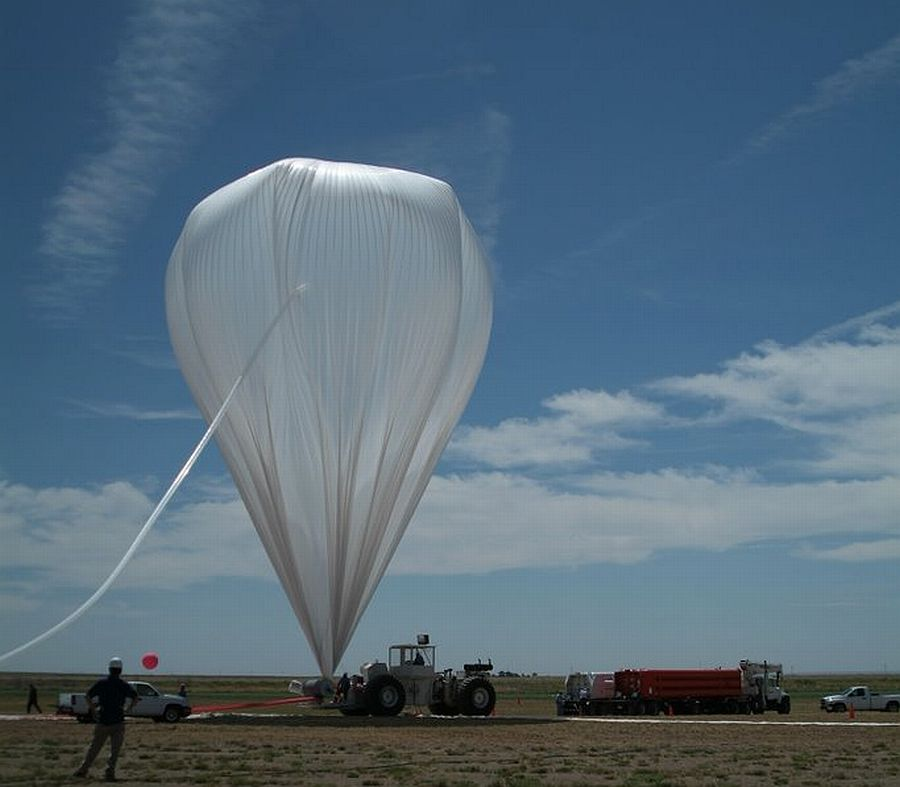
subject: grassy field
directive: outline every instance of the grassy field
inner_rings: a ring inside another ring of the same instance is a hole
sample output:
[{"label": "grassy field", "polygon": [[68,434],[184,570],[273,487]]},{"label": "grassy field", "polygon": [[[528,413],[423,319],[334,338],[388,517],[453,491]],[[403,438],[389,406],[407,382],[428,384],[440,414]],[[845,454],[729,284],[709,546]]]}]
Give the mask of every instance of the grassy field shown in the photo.
[{"label": "grassy field", "polygon": [[[820,712],[817,697],[858,682],[885,690],[900,689],[900,676],[794,676],[787,681],[795,709],[788,718],[769,713],[762,717],[702,717],[648,721],[557,721],[553,698],[562,678],[495,678],[498,700],[495,717],[483,720],[431,719],[411,712],[395,719],[347,719],[334,712],[281,706],[254,716],[223,714],[170,726],[139,720],[130,721],[118,775],[133,785],[418,785],[522,787],[605,784],[645,785],[754,784],[809,785],[829,784],[900,785],[900,719],[896,714],[858,713],[855,720]],[[95,676],[0,674],[0,714],[23,713],[29,681],[37,686],[46,718],[0,720],[0,784],[68,784],[88,742],[91,727],[51,718],[57,692],[87,687]],[[287,678],[229,677],[185,677],[194,705],[213,705],[285,697]],[[182,680],[180,676],[153,676],[148,679],[163,690],[174,691]],[[841,722],[840,726],[770,724],[769,722]],[[102,776],[102,761],[98,759],[93,776]],[[693,723],[739,720],[746,724]]]}]

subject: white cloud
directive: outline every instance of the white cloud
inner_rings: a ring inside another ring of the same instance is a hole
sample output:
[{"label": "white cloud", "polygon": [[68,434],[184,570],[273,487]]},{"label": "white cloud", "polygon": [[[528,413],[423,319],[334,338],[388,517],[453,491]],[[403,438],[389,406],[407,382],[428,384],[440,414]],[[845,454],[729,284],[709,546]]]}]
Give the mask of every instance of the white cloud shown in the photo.
[{"label": "white cloud", "polygon": [[[759,540],[863,536],[889,544],[900,528],[900,335],[888,321],[900,312],[897,303],[829,329],[796,346],[786,347],[770,342],[725,363],[719,372],[663,379],[645,386],[645,399],[629,393],[579,390],[555,396],[543,402],[553,415],[534,419],[508,419],[493,427],[470,427],[457,430],[449,455],[515,473],[491,473],[433,480],[403,547],[397,570],[428,570],[428,558],[446,533],[446,555],[457,554],[447,571],[486,570],[490,567],[636,560],[668,548],[723,549]],[[802,460],[765,452],[757,467],[671,467],[653,472],[629,473],[596,472],[596,462],[603,451],[654,447],[649,429],[692,447],[704,443],[712,433],[754,454],[753,432],[746,428],[736,437],[735,426],[767,421],[788,439],[776,444],[790,446],[802,435],[811,447]],[[820,555],[834,559],[860,554],[864,548],[852,544]],[[774,469],[791,467],[791,483],[767,479]],[[689,418],[671,415],[686,404],[701,410]]]},{"label": "white cloud", "polygon": [[568,481],[579,490],[561,492],[550,483],[515,475],[498,473],[434,478],[399,549],[392,569],[399,573],[478,573],[506,568],[572,566],[604,562],[631,563],[667,549],[721,550],[761,541],[900,531],[897,513],[900,496],[900,478],[865,481],[823,481],[787,484],[766,483],[748,472],[713,469],[692,473],[671,469],[653,473],[600,473]]},{"label": "white cloud", "polygon": [[888,324],[871,320],[897,316],[898,303],[836,327],[791,348],[770,342],[723,364],[721,372],[669,378],[654,383],[650,388],[659,393],[708,401],[712,409],[706,417],[726,422],[740,419],[769,421],[792,432],[808,435],[817,441],[821,454],[806,465],[807,472],[830,475],[858,475],[869,477],[900,472],[900,380],[900,332]]},{"label": "white cloud", "polygon": [[44,282],[32,290],[32,297],[49,319],[71,319],[83,305],[83,301],[106,284],[118,268],[116,256],[128,231],[138,220],[191,133],[206,120],[222,92],[221,71],[224,59],[233,53],[258,8],[255,2],[230,3],[224,0],[203,3],[192,0],[150,0],[137,4],[106,85],[105,100],[108,145],[102,150],[88,156],[65,176],[62,188],[52,201],[50,213],[44,225],[40,250],[47,258]]},{"label": "white cloud", "polygon": [[613,395],[601,390],[595,391],[584,389],[578,389],[570,392],[553,396],[543,402],[544,406],[583,426],[608,426],[631,427],[650,424],[664,420],[664,410],[660,404],[638,399],[626,391]]},{"label": "white cloud", "polygon": [[832,342],[821,344],[804,344],[786,348],[770,342],[758,346],[755,351],[726,362],[722,372],[664,379],[653,385],[658,390],[681,395],[705,398],[720,403],[731,416],[764,418],[788,425],[799,425],[808,420],[832,418],[846,414],[898,407],[897,393],[900,371],[900,340],[885,334],[885,340],[875,343],[858,343]]},{"label": "white cloud", "polygon": [[3,482],[0,486],[0,533],[4,547],[0,559],[5,575],[11,576],[14,571],[37,577],[42,583],[48,576],[61,584],[96,585],[109,573],[123,553],[152,508],[147,497],[132,485],[125,482],[116,482],[86,489],[67,487],[39,489]]},{"label": "white cloud", "polygon": [[[634,563],[666,549],[720,550],[763,541],[808,542],[800,554],[809,558],[850,561],[897,559],[900,540],[900,401],[898,335],[882,311],[878,322],[856,321],[840,332],[828,331],[790,348],[770,343],[723,364],[720,373],[665,379],[647,387],[648,397],[581,389],[551,397],[543,403],[550,415],[536,419],[509,419],[496,426],[460,429],[449,454],[502,470],[434,477],[390,569],[398,573],[462,573],[607,562]],[[152,498],[129,482],[116,482],[89,488],[36,488],[0,482],[1,594],[13,595],[27,605],[47,587],[96,588],[121,557],[152,508]],[[274,579],[274,574],[233,486],[223,480],[195,478],[169,510],[119,580],[126,587],[178,588],[215,577],[241,576]],[[754,466],[683,464],[639,472],[612,472],[599,466],[599,452],[639,445],[648,452],[661,433],[691,445],[720,429],[724,444],[734,441],[734,425],[759,420],[771,422],[787,435],[802,434],[819,446],[788,480],[772,478],[771,466],[784,463],[782,455],[765,456]],[[706,408],[692,419],[670,416],[685,398]]]},{"label": "white cloud", "polygon": [[[0,538],[4,546],[0,559],[3,575],[2,592],[14,592],[24,603],[47,587],[83,588],[86,592],[99,586],[121,559],[156,503],[131,483],[117,482],[90,488],[63,487],[40,489],[0,481]],[[275,578],[253,526],[233,488],[224,494],[219,484],[204,484],[210,500],[173,505],[147,537],[115,586],[177,589],[215,577],[249,576]]]},{"label": "white cloud", "polygon": [[638,442],[623,435],[621,431],[663,422],[666,418],[661,405],[638,399],[627,391],[612,395],[602,390],[594,391],[580,389],[551,397],[543,402],[544,407],[554,412],[554,416],[531,420],[519,418],[506,419],[496,427],[462,427],[456,432],[449,449],[450,455],[499,468],[579,463],[588,463],[596,452],[618,450],[635,446]]}]

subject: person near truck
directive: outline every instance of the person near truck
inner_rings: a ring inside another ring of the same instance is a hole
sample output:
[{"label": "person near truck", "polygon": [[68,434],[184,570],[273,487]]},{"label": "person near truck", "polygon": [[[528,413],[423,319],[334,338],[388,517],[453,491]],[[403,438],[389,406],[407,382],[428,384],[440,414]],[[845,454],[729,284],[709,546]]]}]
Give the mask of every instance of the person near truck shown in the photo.
[{"label": "person near truck", "polygon": [[29,684],[27,704],[27,708],[26,712],[30,715],[32,707],[36,708],[37,713],[42,714],[42,709],[38,703],[37,692],[36,688],[33,684]]},{"label": "person near truck", "polygon": [[125,733],[124,718],[126,700],[130,701],[127,710],[132,708],[139,698],[133,687],[121,678],[123,665],[120,657],[113,657],[109,663],[108,676],[97,681],[87,692],[87,700],[91,714],[97,719],[92,740],[82,763],[73,775],[82,778],[87,777],[89,769],[108,737],[110,741],[110,752],[105,773],[106,781],[116,781],[115,770],[117,762],[124,740]]}]

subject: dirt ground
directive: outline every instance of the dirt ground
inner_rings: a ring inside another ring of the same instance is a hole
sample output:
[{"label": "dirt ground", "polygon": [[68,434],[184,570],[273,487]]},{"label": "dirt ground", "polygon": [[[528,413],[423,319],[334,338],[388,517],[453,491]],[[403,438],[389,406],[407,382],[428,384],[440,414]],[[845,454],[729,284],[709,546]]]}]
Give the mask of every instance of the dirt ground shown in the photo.
[{"label": "dirt ground", "polygon": [[[764,784],[797,785],[900,785],[900,726],[834,718],[822,719],[840,725],[804,723],[708,723],[716,719],[670,719],[618,721],[566,720],[499,716],[482,720],[399,717],[395,719],[352,719],[329,715],[222,716],[210,719],[194,719],[172,726],[141,720],[130,720],[118,775],[130,785],[400,785],[531,787],[542,785],[731,785]],[[0,720],[0,783],[6,785],[84,783],[71,777],[89,741],[91,726],[47,716]],[[92,769],[93,780],[102,779],[104,752]],[[783,717],[770,716],[769,722],[783,722]]]}]

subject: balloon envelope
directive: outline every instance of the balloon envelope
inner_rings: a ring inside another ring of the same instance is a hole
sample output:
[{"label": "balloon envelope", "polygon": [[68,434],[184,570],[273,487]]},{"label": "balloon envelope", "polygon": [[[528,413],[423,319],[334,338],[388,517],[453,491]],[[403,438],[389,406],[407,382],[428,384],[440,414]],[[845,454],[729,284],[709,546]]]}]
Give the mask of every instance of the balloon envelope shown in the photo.
[{"label": "balloon envelope", "polygon": [[[249,513],[324,676],[334,671],[403,534],[453,428],[468,401],[484,359],[491,323],[491,287],[487,262],[451,188],[446,183],[414,173],[361,165],[291,158],[265,167],[215,192],[192,211],[170,259],[165,283],[169,332],[182,371],[205,418],[209,421],[258,349],[215,437]],[[298,286],[306,288],[290,301]]]},{"label": "balloon envelope", "polygon": [[148,652],[143,655],[141,661],[143,667],[148,670],[153,670],[158,666],[159,662],[158,654],[154,652]]}]

